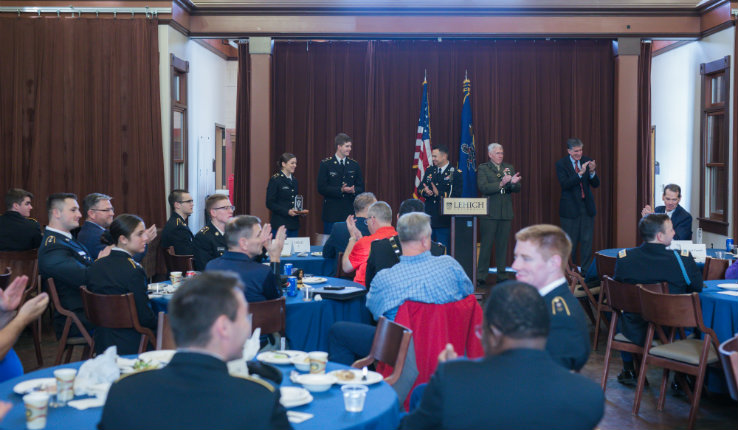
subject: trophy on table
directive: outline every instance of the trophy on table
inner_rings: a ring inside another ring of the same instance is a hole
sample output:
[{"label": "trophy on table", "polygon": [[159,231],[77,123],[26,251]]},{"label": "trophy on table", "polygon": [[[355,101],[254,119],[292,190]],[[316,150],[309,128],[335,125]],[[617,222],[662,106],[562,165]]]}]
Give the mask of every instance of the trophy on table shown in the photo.
[{"label": "trophy on table", "polygon": [[302,215],[307,215],[309,212],[309,210],[304,209],[304,199],[302,195],[296,195],[294,201],[294,209],[297,214]]}]

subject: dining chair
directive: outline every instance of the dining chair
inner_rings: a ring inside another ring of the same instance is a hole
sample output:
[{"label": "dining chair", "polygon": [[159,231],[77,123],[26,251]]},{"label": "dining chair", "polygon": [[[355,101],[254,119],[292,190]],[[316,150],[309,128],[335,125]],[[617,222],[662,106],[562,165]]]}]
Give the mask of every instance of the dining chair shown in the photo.
[{"label": "dining chair", "polygon": [[733,260],[713,258],[707,256],[703,270],[703,280],[716,280],[725,279],[725,273],[728,267],[729,267]]},{"label": "dining chair", "polygon": [[321,233],[314,233],[312,237],[311,245],[315,246],[323,246],[326,242],[330,235]]},{"label": "dining chair", "polygon": [[[85,313],[88,320],[97,327],[116,329],[132,329],[141,334],[141,339],[139,345],[138,353],[144,352],[148,343],[155,348],[156,336],[152,330],[141,325],[139,321],[133,293],[121,294],[99,294],[90,292],[86,286],[81,286],[80,290]],[[94,351],[94,339],[92,345]]]},{"label": "dining chair", "polygon": [[737,335],[727,340],[719,345],[719,356],[722,363],[725,374],[727,384],[731,398],[738,401],[738,335]]},{"label": "dining chair", "polygon": [[606,255],[601,252],[595,252],[595,258],[598,275],[601,279],[604,275],[614,278],[614,273],[617,260],[617,257],[611,256]]},{"label": "dining chair", "polygon": [[176,349],[176,344],[168,317],[165,312],[159,312],[158,315],[157,331],[156,336],[156,350],[169,350]]},{"label": "dining chair", "polygon": [[[666,282],[655,284],[631,284],[619,282],[614,280],[609,276],[606,275],[602,277],[602,285],[604,292],[610,300],[610,306],[612,310],[612,314],[610,322],[610,327],[607,338],[606,347],[601,385],[603,392],[606,391],[607,379],[609,371],[609,364],[612,350],[628,352],[637,355],[639,358],[643,353],[643,346],[634,343],[623,334],[618,332],[617,323],[624,313],[641,314],[640,298],[638,292],[640,286],[649,290],[662,293],[668,291],[668,285]],[[635,361],[636,366],[641,363]]]},{"label": "dining chair", "polygon": [[180,271],[184,276],[187,271],[194,271],[193,260],[193,255],[179,255],[175,254],[174,247],[170,246],[163,254],[168,273],[175,271]]},{"label": "dining chair", "polygon": [[[92,338],[82,322],[75,313],[64,308],[61,304],[53,278],[47,278],[46,283],[47,291],[57,312],[65,317],[64,327],[59,342],[58,350],[55,362],[55,366],[62,364],[62,357],[66,351],[65,363],[71,362],[71,357],[74,347],[79,346],[83,346],[82,361],[91,357],[94,344]],[[69,337],[69,335],[72,324],[76,326],[82,336]]]},{"label": "dining chair", "polygon": [[261,328],[262,335],[274,333],[279,333],[282,337],[286,337],[286,300],[284,296],[276,299],[258,302],[252,302],[248,304],[249,311],[252,315],[252,329]]},{"label": "dining chair", "polygon": [[383,380],[392,386],[401,376],[408,353],[413,332],[408,328],[392,321],[383,316],[379,320],[377,324],[373,341],[370,352],[367,356],[356,361],[351,366],[358,369],[370,365],[378,361],[387,364],[393,368],[392,373]]},{"label": "dining chair", "polygon": [[336,273],[336,277],[342,279],[353,280],[354,277],[353,274],[345,272],[342,267],[342,262],[344,254],[343,252],[338,252],[336,258],[337,262]]},{"label": "dining chair", "polygon": [[[638,415],[648,364],[663,368],[663,374],[657,410],[662,412],[666,398],[666,388],[668,383],[670,370],[677,372],[675,376],[682,382],[682,386],[689,398],[691,406],[687,425],[690,430],[694,428],[706,372],[708,365],[721,367],[717,353],[718,349],[717,338],[713,330],[705,326],[702,317],[701,306],[698,294],[665,294],[649,291],[643,287],[639,287],[642,316],[648,322],[648,326],[633,409],[633,414]],[[677,329],[696,328],[703,334],[703,339],[684,338],[675,339]],[[663,331],[657,332],[662,345],[652,346],[657,326],[671,328],[668,338]],[[696,380],[693,392],[681,374],[695,375]]]}]

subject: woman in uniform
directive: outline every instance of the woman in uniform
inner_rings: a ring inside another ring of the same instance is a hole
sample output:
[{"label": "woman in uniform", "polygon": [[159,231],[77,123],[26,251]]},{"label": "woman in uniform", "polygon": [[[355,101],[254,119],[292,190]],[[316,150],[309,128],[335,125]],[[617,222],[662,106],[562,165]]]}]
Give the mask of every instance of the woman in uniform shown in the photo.
[{"label": "woman in uniform", "polygon": [[298,237],[300,224],[299,217],[295,209],[295,197],[298,193],[298,184],[294,174],[297,164],[296,155],[289,153],[283,153],[277,163],[277,167],[281,170],[270,178],[267,189],[266,200],[266,206],[272,212],[271,219],[272,232],[276,232],[279,227],[283,225],[287,228],[287,237]]},{"label": "woman in uniform", "polygon": [[[148,241],[144,223],[137,215],[123,214],[115,218],[108,230],[104,232],[101,240],[104,244],[113,246],[109,255],[95,261],[88,270],[88,291],[99,294],[122,294],[133,293],[138,319],[141,325],[156,331],[157,319],[149,304],[147,293],[147,281],[145,269],[131,257],[138,253],[143,252]],[[102,353],[109,346],[116,344],[118,355],[134,354],[138,352],[141,334],[132,329],[112,329],[97,327],[94,333],[95,347],[96,353]]]}]

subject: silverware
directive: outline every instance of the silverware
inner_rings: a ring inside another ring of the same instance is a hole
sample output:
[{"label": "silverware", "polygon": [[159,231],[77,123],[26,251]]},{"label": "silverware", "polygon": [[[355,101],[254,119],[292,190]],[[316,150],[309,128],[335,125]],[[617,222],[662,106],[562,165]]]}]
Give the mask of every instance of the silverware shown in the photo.
[{"label": "silverware", "polygon": [[367,366],[364,366],[362,369],[362,376],[361,381],[367,381],[368,370]]}]

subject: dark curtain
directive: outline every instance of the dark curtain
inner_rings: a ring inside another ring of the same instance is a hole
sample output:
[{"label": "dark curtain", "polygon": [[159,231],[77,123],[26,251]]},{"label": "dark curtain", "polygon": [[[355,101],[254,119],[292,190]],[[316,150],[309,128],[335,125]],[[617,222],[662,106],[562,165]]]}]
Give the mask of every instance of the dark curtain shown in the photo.
[{"label": "dark curtain", "polygon": [[473,118],[478,164],[487,161],[487,144],[499,141],[505,148],[505,160],[515,165],[523,174],[523,192],[514,199],[515,210],[514,231],[524,226],[544,222],[558,224],[558,199],[561,191],[555,174],[554,161],[566,155],[565,139],[578,136],[585,144],[585,154],[597,160],[603,186],[594,192],[598,207],[595,229],[595,248],[610,247],[612,216],[614,67],[611,42],[603,40],[471,40],[434,41],[403,40],[397,41],[341,42],[276,42],[274,52],[274,112],[273,155],[291,151],[298,156],[297,176],[310,213],[304,233],[321,232],[322,197],[318,194],[315,181],[320,160],[334,153],[333,136],[344,131],[354,138],[353,156],[362,167],[368,190],[397,210],[400,202],[412,195],[414,172],[412,167],[424,72],[428,75],[432,143],[449,145],[452,164],[458,161],[463,80],[466,73],[471,81]]},{"label": "dark curtain", "polygon": [[637,199],[639,211],[636,215],[640,220],[640,208],[650,204],[653,198],[651,190],[652,186],[653,160],[651,156],[651,75],[652,43],[641,43],[641,49],[638,64],[638,99],[637,103],[638,117],[637,141],[638,147],[638,180]]},{"label": "dark curtain", "polygon": [[0,18],[0,137],[3,168],[0,172],[0,193],[11,187],[23,188],[35,194],[33,215],[44,225],[47,221],[44,201],[48,194],[56,192],[74,192],[81,198],[92,191],[113,195],[116,211],[139,214],[148,224],[164,225],[165,209],[159,78],[158,30],[156,21],[143,19],[120,20],[73,18]]},{"label": "dark curtain", "polygon": [[246,214],[250,213],[249,191],[250,187],[250,93],[250,57],[248,44],[240,43],[238,51],[238,58],[239,64],[238,68],[236,122],[236,139],[234,151],[234,162],[237,167],[234,172],[234,190],[233,203],[236,207],[235,214]]}]

